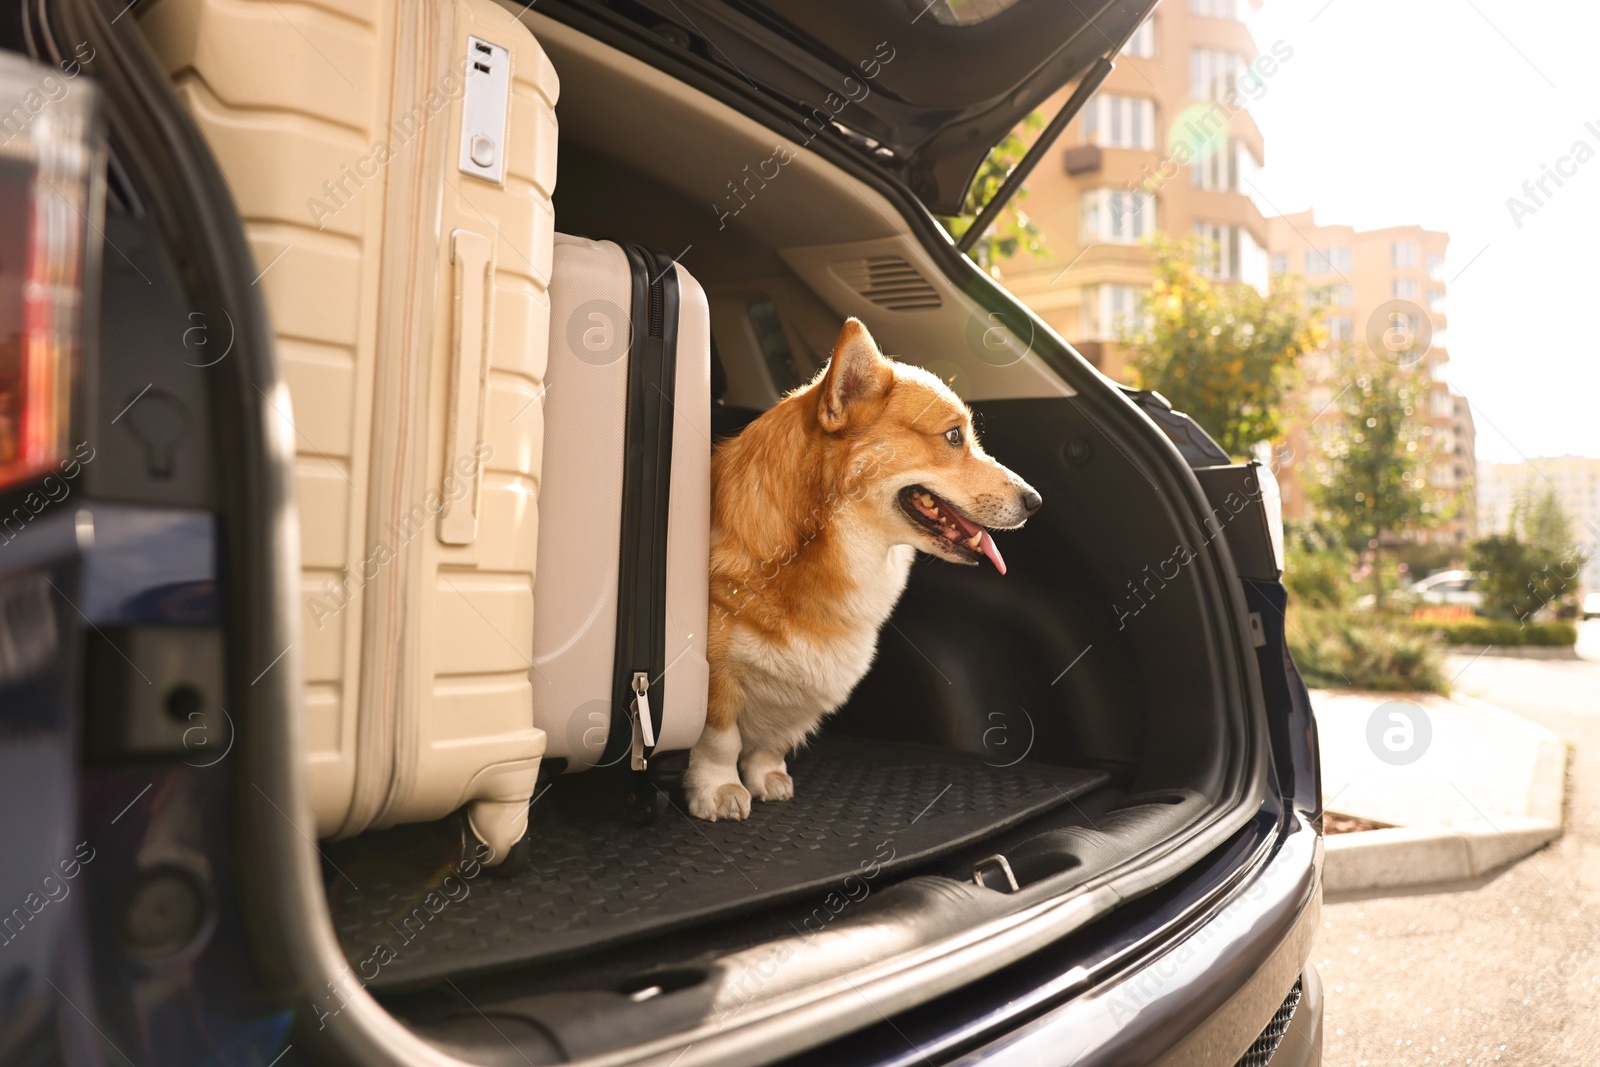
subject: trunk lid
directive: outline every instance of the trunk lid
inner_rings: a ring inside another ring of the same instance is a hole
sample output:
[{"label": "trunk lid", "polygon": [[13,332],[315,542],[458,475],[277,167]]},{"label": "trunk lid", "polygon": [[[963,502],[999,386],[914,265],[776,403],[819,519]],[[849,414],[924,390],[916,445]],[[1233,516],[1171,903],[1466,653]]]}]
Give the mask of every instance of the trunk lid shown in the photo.
[{"label": "trunk lid", "polygon": [[827,133],[842,137],[874,165],[905,183],[934,215],[959,215],[974,173],[989,149],[1048,97],[1116,48],[1157,5],[1154,0],[841,0],[637,0],[610,8],[697,53],[793,112],[790,124],[803,144]]}]

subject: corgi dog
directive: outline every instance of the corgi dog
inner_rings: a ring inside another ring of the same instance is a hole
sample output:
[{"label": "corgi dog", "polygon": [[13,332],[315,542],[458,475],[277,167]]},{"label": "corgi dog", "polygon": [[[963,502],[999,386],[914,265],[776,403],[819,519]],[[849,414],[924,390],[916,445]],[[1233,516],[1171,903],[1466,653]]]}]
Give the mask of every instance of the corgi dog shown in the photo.
[{"label": "corgi dog", "polygon": [[691,752],[684,783],[691,815],[707,820],[748,818],[752,799],[782,802],[795,793],[785,760],[846,699],[874,659],[878,635],[905,587],[917,550],[963,565],[990,562],[1003,575],[1007,567],[988,530],[1018,528],[1040,507],[1041,497],[1027,482],[986,454],[974,435],[970,409],[933,373],[884,357],[863,324],[852,317],[844,324],[827,365],[810,384],[794,391],[715,451],[712,463],[712,516],[708,645],[710,676],[706,726]]}]

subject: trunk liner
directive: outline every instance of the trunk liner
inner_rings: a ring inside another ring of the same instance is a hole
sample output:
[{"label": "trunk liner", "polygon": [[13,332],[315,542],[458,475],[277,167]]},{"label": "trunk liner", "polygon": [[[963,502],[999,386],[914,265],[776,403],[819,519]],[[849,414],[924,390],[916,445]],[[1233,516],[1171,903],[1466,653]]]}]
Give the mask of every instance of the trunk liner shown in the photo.
[{"label": "trunk liner", "polygon": [[329,902],[341,945],[363,983],[376,988],[408,986],[475,971],[556,958],[833,889],[845,878],[879,866],[882,872],[898,872],[981,839],[1080,796],[1106,779],[1103,773],[1021,762],[1005,767],[942,748],[826,735],[790,762],[797,796],[787,803],[755,803],[749,821],[708,823],[688,817],[679,797],[655,826],[639,828],[626,820],[618,793],[605,791],[600,802],[584,783],[564,781],[537,799],[530,836],[534,854],[529,868],[513,878],[451,875],[452,838],[444,823],[400,827],[322,846],[330,865]]}]

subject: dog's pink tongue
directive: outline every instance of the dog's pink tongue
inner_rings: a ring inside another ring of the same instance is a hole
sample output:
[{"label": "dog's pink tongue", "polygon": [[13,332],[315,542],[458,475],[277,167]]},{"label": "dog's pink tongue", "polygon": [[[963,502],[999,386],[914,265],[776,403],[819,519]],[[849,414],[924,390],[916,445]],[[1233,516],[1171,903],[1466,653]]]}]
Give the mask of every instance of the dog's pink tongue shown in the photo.
[{"label": "dog's pink tongue", "polygon": [[967,520],[951,507],[950,518],[960,531],[960,537],[964,542],[969,541],[973,534],[981,534],[979,549],[991,562],[1002,576],[1006,574],[1006,565],[998,549],[987,530]]},{"label": "dog's pink tongue", "polygon": [[997,546],[987,530],[982,530],[982,538],[979,548],[1001,575],[1005,575],[1007,571],[1006,565]]}]

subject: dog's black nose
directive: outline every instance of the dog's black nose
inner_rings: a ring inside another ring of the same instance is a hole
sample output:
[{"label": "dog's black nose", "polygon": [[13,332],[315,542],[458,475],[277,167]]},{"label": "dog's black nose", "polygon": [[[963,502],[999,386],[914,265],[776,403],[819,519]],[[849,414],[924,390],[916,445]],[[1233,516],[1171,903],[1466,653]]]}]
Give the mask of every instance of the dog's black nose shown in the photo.
[{"label": "dog's black nose", "polygon": [[1028,488],[1023,494],[1022,502],[1028,514],[1032,515],[1039,509],[1042,504],[1042,498],[1038,492],[1032,488]]}]

